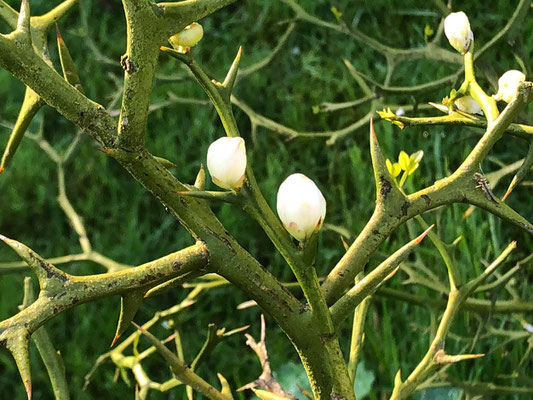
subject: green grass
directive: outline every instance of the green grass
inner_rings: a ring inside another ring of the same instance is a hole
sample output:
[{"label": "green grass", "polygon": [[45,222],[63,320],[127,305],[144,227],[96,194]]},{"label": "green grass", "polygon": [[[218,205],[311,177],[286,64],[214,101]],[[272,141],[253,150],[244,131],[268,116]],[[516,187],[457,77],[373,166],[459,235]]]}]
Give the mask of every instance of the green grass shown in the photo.
[{"label": "green grass", "polygon": [[[285,46],[265,69],[239,82],[235,94],[258,112],[297,130],[327,130],[344,127],[366,114],[367,106],[328,114],[313,114],[311,107],[324,101],[347,101],[363,96],[341,61],[347,57],[358,69],[381,82],[386,74],[385,58],[347,36],[305,23],[298,23]],[[96,150],[90,139],[85,138],[67,169],[67,191],[74,208],[83,216],[93,248],[117,261],[137,265],[169,253],[193,242],[183,228],[117,164]],[[355,235],[361,230],[372,212],[374,195],[366,126],[326,147],[323,139],[295,139],[291,141],[260,127],[253,137],[247,115],[236,109],[236,115],[257,178],[271,206],[275,205],[276,188],[289,173],[300,171],[315,179],[328,201],[327,223],[343,226]],[[0,232],[26,244],[45,257],[80,251],[77,239],[56,202],[57,188],[55,166],[33,141],[23,140],[11,167],[0,176]],[[53,319],[46,326],[64,359],[73,399],[132,397],[133,388],[113,381],[114,369],[109,363],[101,368],[86,392],[81,392],[83,378],[99,354],[108,350],[118,316],[118,297],[81,306]],[[214,77],[221,79],[240,45],[244,46],[243,68],[263,58],[275,45],[293,15],[289,7],[278,1],[251,0],[233,5],[202,22],[206,35],[194,53]],[[59,23],[76,65],[87,95],[106,105],[121,79],[119,60],[125,49],[125,27],[119,2],[82,1],[80,6],[89,17],[89,31],[85,33],[78,8]],[[367,338],[362,359],[375,378],[369,399],[378,399],[390,389],[398,368],[406,375],[425,353],[429,339],[427,310],[407,304],[376,298],[367,317]],[[224,132],[211,106],[175,104],[150,114],[146,142],[149,150],[180,165],[173,173],[182,181],[192,183],[210,143]],[[464,276],[472,277],[513,239],[520,245],[511,260],[521,259],[533,250],[532,237],[480,210],[464,221],[462,215],[468,206],[455,205],[429,214],[425,220],[437,223],[440,237],[448,242],[463,234],[456,256]],[[414,191],[453,171],[478,138],[473,130],[453,127],[410,128],[403,131],[379,121],[375,127],[387,157],[395,159],[401,149],[410,153],[423,148],[426,156],[407,188]],[[423,29],[427,23],[435,30],[439,20],[431,2],[379,0],[357,4],[344,0],[337,3],[346,20],[369,35],[395,47],[418,47],[424,44]],[[203,342],[209,321],[230,329],[251,323],[253,336],[258,337],[260,311],[254,308],[237,312],[234,307],[247,298],[235,288],[216,289],[180,317],[186,356],[190,361]],[[525,340],[509,342],[493,337],[480,340],[472,351],[489,353],[485,358],[452,366],[448,371],[455,378],[518,386],[525,381],[500,377],[511,373],[528,347]],[[279,279],[292,280],[290,271],[258,226],[240,211],[226,204],[213,207],[230,232]],[[242,336],[234,336],[221,345],[198,372],[216,384],[215,370],[223,373],[234,389],[257,378],[261,368]],[[513,12],[513,5],[504,0],[481,4],[477,1],[461,4],[471,19],[477,45],[487,42]],[[405,86],[430,81],[453,72],[456,66],[424,60],[401,65],[391,83]],[[45,137],[58,149],[66,149],[76,129],[49,107],[43,108],[29,130],[35,132],[42,126]],[[14,123],[23,94],[24,86],[0,69],[0,120]],[[274,371],[290,368],[284,365],[299,360],[281,331],[267,318],[269,351]],[[22,299],[22,275],[0,275],[0,320],[15,314]],[[205,100],[202,90],[191,80],[172,82],[156,80],[152,104],[167,100],[167,93]],[[9,354],[0,352],[0,393],[16,400],[26,397]],[[325,275],[344,252],[338,234],[326,230],[321,236],[317,269]],[[518,139],[504,138],[491,154],[495,162],[484,162],[485,174],[498,168],[496,160],[507,164],[525,155],[525,148]],[[498,74],[517,66],[512,49],[505,41],[484,56],[484,61]],[[135,321],[144,322],[158,309],[170,307],[185,296],[185,291],[176,289],[145,302]],[[52,399],[47,375],[36,351],[31,349],[35,398]],[[445,281],[445,267],[428,241],[411,261],[423,263]],[[464,312],[456,321],[451,332],[461,336],[473,336],[482,321]],[[527,187],[519,187],[508,202],[528,219],[533,216]],[[329,2],[300,1],[305,10],[333,22]],[[410,238],[404,225],[380,249],[380,255],[389,254]],[[524,299],[531,300],[530,272],[525,268],[516,275],[515,288]],[[188,76],[176,60],[161,56],[158,74]],[[77,274],[103,272],[100,267],[87,263],[74,263],[63,268]],[[492,316],[491,326],[519,330],[520,326],[514,317]],[[521,34],[525,49],[533,48],[533,20],[525,18]],[[87,45],[86,34],[95,40],[101,53],[115,61],[115,65],[100,63]],[[421,294],[435,295],[424,288],[401,286],[406,274],[399,273],[388,285]],[[150,376],[163,378],[168,375],[162,361],[155,356],[149,363]],[[450,88],[422,95],[417,101],[440,100]],[[153,392],[152,399],[182,399],[185,393],[179,390],[163,395]],[[452,354],[460,351],[464,343],[450,338],[446,350]],[[34,1],[31,8],[37,14],[50,8],[49,2]],[[350,323],[346,323],[341,337],[343,348],[349,348]],[[0,261],[16,260],[11,251],[1,246]],[[409,96],[395,96],[386,101],[410,104],[415,100]],[[10,130],[0,126],[0,149],[6,144]],[[57,68],[58,63],[54,37],[50,36],[50,52]],[[531,359],[522,368],[523,374],[531,376]],[[510,177],[496,191],[501,196]],[[369,267],[375,266],[380,257],[373,257]],[[162,326],[154,332],[166,336]],[[419,233],[419,227],[413,223],[410,229]],[[0,33],[9,31],[0,22]]]}]

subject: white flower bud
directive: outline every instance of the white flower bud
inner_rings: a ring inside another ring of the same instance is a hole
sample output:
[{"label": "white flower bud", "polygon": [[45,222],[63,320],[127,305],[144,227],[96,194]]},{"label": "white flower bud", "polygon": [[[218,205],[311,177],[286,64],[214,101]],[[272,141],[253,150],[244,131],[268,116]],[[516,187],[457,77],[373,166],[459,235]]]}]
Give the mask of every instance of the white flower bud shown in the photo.
[{"label": "white flower bud", "polygon": [[461,11],[462,12],[451,13],[445,18],[444,25],[444,32],[449,41],[450,45],[462,54],[465,54],[468,50],[474,38],[470,26],[468,18],[465,13]]},{"label": "white flower bud", "polygon": [[247,161],[244,138],[236,137],[222,137],[212,143],[209,147],[207,155],[207,167],[214,183],[221,188],[230,189],[239,189],[242,185],[244,180]]},{"label": "white flower bud", "polygon": [[468,113],[473,114],[483,114],[482,110],[479,104],[475,101],[473,97],[469,96],[464,96],[454,101],[454,103],[456,106],[458,110]]},{"label": "white flower bud", "polygon": [[525,81],[526,77],[523,73],[517,70],[509,70],[500,77],[498,81],[498,90],[497,94],[493,96],[495,100],[499,101],[502,100],[508,103],[512,100],[517,93],[520,83]]},{"label": "white flower bud", "polygon": [[185,53],[189,51],[191,47],[195,46],[203,37],[203,28],[198,22],[194,22],[189,25],[185,27],[182,31],[170,37],[169,41],[171,44],[177,51]]},{"label": "white flower bud", "polygon": [[295,238],[300,241],[304,241],[310,237],[313,233],[321,228],[326,214],[326,201],[321,192],[314,182],[306,176],[300,173],[289,175],[279,187],[277,198],[277,208],[278,214],[286,230]]}]

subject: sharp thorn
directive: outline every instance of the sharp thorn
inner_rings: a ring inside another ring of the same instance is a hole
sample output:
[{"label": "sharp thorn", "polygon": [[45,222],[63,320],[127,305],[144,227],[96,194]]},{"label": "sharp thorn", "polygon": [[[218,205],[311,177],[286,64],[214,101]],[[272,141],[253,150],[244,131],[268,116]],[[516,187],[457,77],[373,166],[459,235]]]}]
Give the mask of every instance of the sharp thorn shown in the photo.
[{"label": "sharp thorn", "polygon": [[503,203],[506,199],[511,193],[513,189],[511,188],[509,188],[505,194],[502,199],[502,201]]},{"label": "sharp thorn", "polygon": [[32,383],[29,381],[25,381],[25,383],[24,384],[27,395],[28,400],[32,400]]},{"label": "sharp thorn", "polygon": [[376,134],[374,128],[373,122],[373,118],[371,118],[370,121],[370,133],[373,139],[377,138],[376,137]]},{"label": "sharp thorn", "polygon": [[433,228],[435,225],[433,224],[425,231],[419,236],[414,240],[416,240],[416,244],[420,244],[422,241],[426,236]]},{"label": "sharp thorn", "polygon": [[58,24],[56,23],[55,22],[56,34],[59,41],[63,41],[63,40],[62,36],[58,27]]},{"label": "sharp thorn", "polygon": [[117,334],[117,336],[116,334],[110,346],[111,348],[114,347],[114,346],[120,337],[121,336]]}]

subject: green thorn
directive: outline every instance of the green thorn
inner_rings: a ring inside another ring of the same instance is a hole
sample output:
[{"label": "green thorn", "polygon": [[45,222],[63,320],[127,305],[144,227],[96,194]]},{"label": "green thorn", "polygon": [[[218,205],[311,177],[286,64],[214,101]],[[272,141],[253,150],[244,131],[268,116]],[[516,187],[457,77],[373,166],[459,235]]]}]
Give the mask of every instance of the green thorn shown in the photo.
[{"label": "green thorn", "polygon": [[241,59],[242,51],[242,46],[240,46],[236,56],[222,84],[223,87],[227,90],[228,94],[231,94],[238,72],[239,64]]},{"label": "green thorn", "polygon": [[126,331],[135,316],[141,305],[144,297],[145,291],[140,291],[136,290],[125,294],[121,298],[121,306],[120,315],[115,336],[112,342],[110,347],[113,347],[122,334]]}]

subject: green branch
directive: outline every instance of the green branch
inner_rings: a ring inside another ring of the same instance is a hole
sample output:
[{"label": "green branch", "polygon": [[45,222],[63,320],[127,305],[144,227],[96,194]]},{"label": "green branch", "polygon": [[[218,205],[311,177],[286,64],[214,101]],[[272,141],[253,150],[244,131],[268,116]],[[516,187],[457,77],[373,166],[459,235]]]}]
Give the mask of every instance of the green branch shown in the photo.
[{"label": "green branch", "polygon": [[512,121],[531,99],[533,84],[526,82],[521,85],[518,95],[489,127],[477,144],[458,169],[451,175],[436,182],[431,186],[421,190],[404,198],[400,195],[384,164],[382,154],[372,129],[371,130],[371,147],[378,195],[375,210],[371,218],[350,248],[330,273],[322,285],[328,304],[332,305],[352,283],[354,278],[362,269],[370,257],[383,241],[400,225],[411,218],[434,208],[447,204],[463,202],[479,206],[503,219],[512,223],[533,235],[533,224],[499,200],[488,199],[482,189],[478,187],[474,175],[478,170],[480,164],[494,144],[499,140]]},{"label": "green branch", "polygon": [[[33,333],[32,338],[37,348],[46,368],[51,382],[54,395],[56,400],[67,400],[70,398],[69,393],[69,388],[65,374],[65,369],[61,355],[54,347],[46,329],[42,326]],[[29,307],[35,300],[35,295],[33,289],[32,281],[30,277],[24,278],[24,295],[23,308]]]},{"label": "green branch", "polygon": [[232,396],[227,396],[218,391],[207,382],[197,375],[161,342],[146,330],[140,326],[134,323],[134,325],[149,341],[153,345],[169,365],[172,371],[177,378],[184,383],[190,386],[210,399],[217,400],[229,400]]},{"label": "green branch", "polygon": [[394,272],[400,263],[408,257],[408,256],[430,231],[433,227],[432,225],[422,234],[398,250],[363,278],[334,304],[330,309],[335,328],[338,329],[342,323],[350,314],[367,296],[371,296],[386,279],[388,275]]},{"label": "green branch", "polygon": [[[381,115],[383,119],[392,122],[397,122],[401,124],[400,127],[402,129],[406,126],[432,126],[436,125],[467,126],[486,129],[487,127],[487,122],[486,120],[474,115],[456,111],[452,111],[450,114],[441,116],[423,117],[411,117],[399,116],[393,113],[385,112]],[[533,135],[533,126],[515,123],[511,123],[504,132],[507,134],[525,139],[530,139]]]},{"label": "green branch", "polygon": [[85,276],[74,276],[67,274],[48,263],[30,249],[18,242],[0,235],[0,239],[12,248],[20,257],[26,261],[38,278],[41,291],[37,300],[9,319],[0,322],[0,345],[7,348],[12,354],[16,362],[30,399],[31,399],[31,378],[28,357],[28,342],[32,333],[57,314],[83,303],[112,295],[123,294],[133,291],[151,287],[176,276],[204,267],[208,263],[209,255],[204,244],[200,243],[133,269],[105,274]]},{"label": "green branch", "polygon": [[447,306],[441,319],[438,329],[426,354],[417,366],[405,381],[401,381],[400,371],[398,371],[392,395],[390,400],[399,400],[408,398],[424,380],[428,376],[443,364],[450,364],[464,360],[477,358],[483,356],[483,354],[466,354],[455,356],[450,356],[446,354],[444,348],[445,340],[451,328],[452,323],[467,299],[475,290],[482,283],[486,280],[516,247],[516,242],[512,242],[485,270],[483,273],[473,280],[458,288],[452,286],[449,294]]}]

